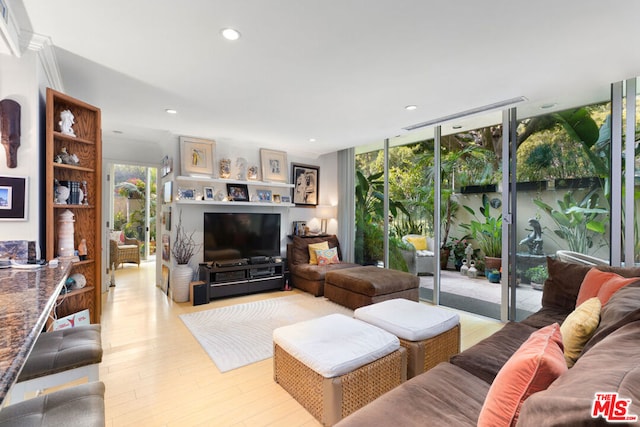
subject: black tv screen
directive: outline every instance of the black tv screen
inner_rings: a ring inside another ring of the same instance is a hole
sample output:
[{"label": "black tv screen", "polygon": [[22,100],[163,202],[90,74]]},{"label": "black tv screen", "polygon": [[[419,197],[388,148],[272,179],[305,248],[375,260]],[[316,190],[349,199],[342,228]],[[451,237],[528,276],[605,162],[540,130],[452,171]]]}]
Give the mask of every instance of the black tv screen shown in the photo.
[{"label": "black tv screen", "polygon": [[254,257],[252,256],[280,256],[280,214],[268,213],[212,213],[206,212],[204,216],[204,262]]}]

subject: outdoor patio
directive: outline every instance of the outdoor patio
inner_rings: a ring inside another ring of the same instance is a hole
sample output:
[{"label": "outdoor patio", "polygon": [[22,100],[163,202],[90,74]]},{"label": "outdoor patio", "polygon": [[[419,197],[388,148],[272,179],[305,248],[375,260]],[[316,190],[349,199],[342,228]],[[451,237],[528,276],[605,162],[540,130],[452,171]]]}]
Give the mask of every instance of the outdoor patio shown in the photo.
[{"label": "outdoor patio", "polygon": [[[472,312],[494,318],[500,318],[501,284],[490,283],[485,276],[473,278],[462,275],[459,271],[447,270],[441,272],[441,293],[440,304]],[[517,288],[517,319],[519,320],[536,311],[541,307],[542,291],[533,289],[529,284],[520,284]],[[432,299],[434,276],[420,276],[420,297],[426,299]]]}]

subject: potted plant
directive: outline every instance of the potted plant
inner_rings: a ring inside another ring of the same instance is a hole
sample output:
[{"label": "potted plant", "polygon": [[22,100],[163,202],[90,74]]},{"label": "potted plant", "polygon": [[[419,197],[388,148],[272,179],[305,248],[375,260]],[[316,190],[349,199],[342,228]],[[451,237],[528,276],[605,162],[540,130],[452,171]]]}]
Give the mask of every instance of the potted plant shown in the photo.
[{"label": "potted plant", "polygon": [[470,242],[470,235],[466,235],[460,238],[452,237],[449,244],[450,249],[454,256],[455,267],[457,271],[460,271],[462,261],[465,257],[465,250]]},{"label": "potted plant", "polygon": [[186,302],[189,298],[189,285],[193,275],[193,271],[189,264],[192,257],[193,257],[199,246],[193,239],[194,232],[186,233],[181,223],[181,212],[180,210],[179,219],[176,226],[176,236],[171,252],[177,265],[172,271],[172,278],[171,283],[173,290],[172,294],[175,302]]},{"label": "potted plant", "polygon": [[501,279],[501,274],[499,270],[497,269],[492,269],[486,273],[487,279],[492,283],[499,283]]},{"label": "potted plant", "polygon": [[501,214],[496,217],[492,216],[490,210],[491,208],[489,198],[485,193],[482,197],[482,206],[479,208],[483,218],[478,218],[475,211],[469,206],[462,206],[475,218],[468,224],[461,224],[460,226],[469,231],[471,236],[476,242],[479,248],[485,256],[485,268],[490,270],[500,268],[501,264],[502,244],[502,216]]},{"label": "potted plant", "polygon": [[548,278],[548,271],[546,265],[537,265],[539,266],[532,267],[526,270],[525,276],[530,279],[532,288],[538,290],[543,290],[545,280]]},{"label": "potted plant", "polygon": [[567,192],[561,200],[556,200],[560,209],[555,209],[541,200],[535,198],[533,202],[547,213],[555,223],[558,228],[552,231],[566,242],[568,250],[588,254],[593,246],[597,236],[601,236],[605,233],[609,211],[598,204],[600,199],[597,190],[592,190],[579,201],[575,199],[572,192]]}]

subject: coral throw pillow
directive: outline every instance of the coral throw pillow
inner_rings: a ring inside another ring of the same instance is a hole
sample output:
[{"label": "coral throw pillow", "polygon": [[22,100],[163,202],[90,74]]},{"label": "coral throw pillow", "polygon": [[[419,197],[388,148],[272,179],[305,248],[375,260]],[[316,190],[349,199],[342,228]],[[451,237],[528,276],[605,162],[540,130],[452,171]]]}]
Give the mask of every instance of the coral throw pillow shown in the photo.
[{"label": "coral throw pillow", "polygon": [[426,236],[408,236],[407,235],[406,240],[413,245],[416,250],[427,250],[428,248]]},{"label": "coral throw pillow", "polygon": [[592,297],[577,307],[564,321],[560,329],[564,348],[564,356],[568,367],[571,368],[579,357],[585,345],[594,333],[600,322],[601,302],[598,297]]},{"label": "coral throw pillow", "polygon": [[615,273],[601,271],[595,268],[591,268],[586,274],[580,287],[576,302],[576,307],[593,297],[598,297],[604,306],[614,293],[621,288],[640,279],[639,277],[625,278]]},{"label": "coral throw pillow", "polygon": [[317,260],[317,264],[320,266],[331,264],[336,264],[340,263],[337,252],[337,248],[332,248],[330,249],[320,250],[316,250]]},{"label": "coral throw pillow", "polygon": [[545,390],[555,379],[568,370],[564,357],[560,326],[556,323],[533,332],[530,336],[504,365],[497,375],[489,390],[484,402],[477,425],[485,427],[511,426],[516,424],[522,404],[529,396],[539,391]]},{"label": "coral throw pillow", "polygon": [[329,246],[327,241],[326,241],[318,243],[310,244],[308,246],[310,261],[309,259],[309,264],[313,265],[317,265],[318,264],[316,250],[324,250],[329,249]]}]

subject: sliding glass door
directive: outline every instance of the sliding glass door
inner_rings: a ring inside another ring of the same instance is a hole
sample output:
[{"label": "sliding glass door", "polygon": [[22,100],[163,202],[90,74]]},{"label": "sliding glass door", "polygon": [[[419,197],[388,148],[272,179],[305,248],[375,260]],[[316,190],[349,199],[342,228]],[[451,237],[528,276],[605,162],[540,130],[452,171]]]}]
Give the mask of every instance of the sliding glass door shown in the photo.
[{"label": "sliding glass door", "polygon": [[356,154],[356,261],[406,271],[420,276],[420,298],[494,318],[519,320],[540,309],[548,255],[562,260],[604,264],[634,264],[640,262],[640,190],[640,155],[636,155],[640,131],[639,98],[640,88],[636,78],[611,85],[612,98],[599,103],[562,109],[554,105],[544,105],[534,114],[518,118],[518,109],[493,112],[445,123],[421,133],[413,132],[390,140],[379,144]]}]

